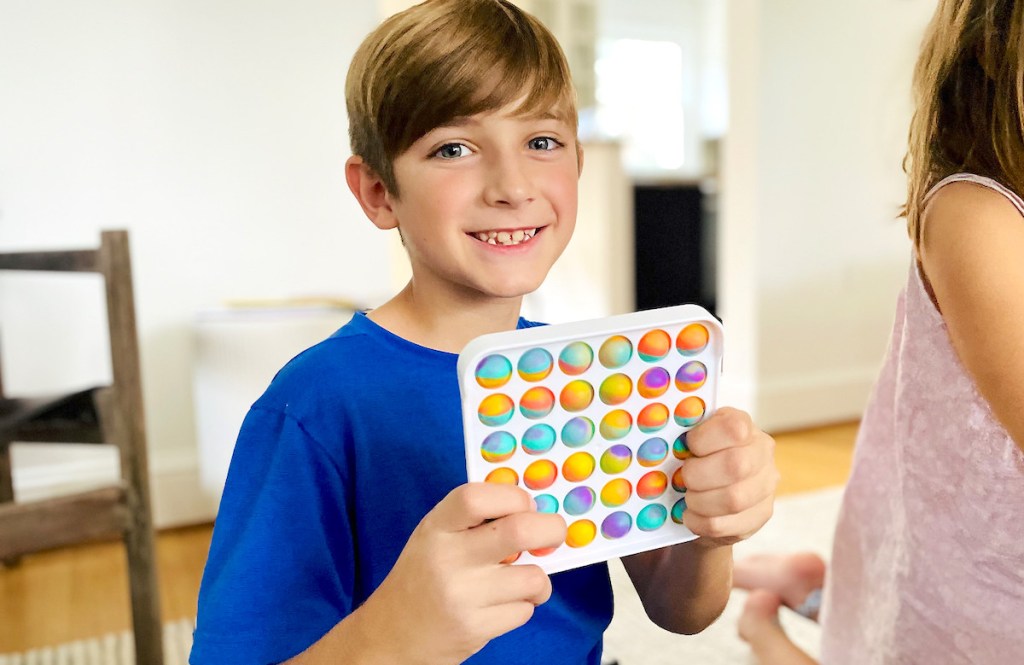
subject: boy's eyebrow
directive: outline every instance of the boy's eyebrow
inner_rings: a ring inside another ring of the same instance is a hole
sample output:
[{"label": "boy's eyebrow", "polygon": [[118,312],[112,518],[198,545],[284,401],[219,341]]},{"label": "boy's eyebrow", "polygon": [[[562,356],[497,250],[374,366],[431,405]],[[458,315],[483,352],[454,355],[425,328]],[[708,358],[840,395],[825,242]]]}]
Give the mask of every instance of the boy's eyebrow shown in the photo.
[{"label": "boy's eyebrow", "polygon": [[[436,129],[445,128],[454,128],[463,127],[469,125],[479,124],[479,121],[473,116],[457,116],[439,125]],[[559,115],[550,111],[537,111],[539,112],[525,113],[517,116],[521,118],[529,120],[552,120],[561,121],[564,119]]]}]

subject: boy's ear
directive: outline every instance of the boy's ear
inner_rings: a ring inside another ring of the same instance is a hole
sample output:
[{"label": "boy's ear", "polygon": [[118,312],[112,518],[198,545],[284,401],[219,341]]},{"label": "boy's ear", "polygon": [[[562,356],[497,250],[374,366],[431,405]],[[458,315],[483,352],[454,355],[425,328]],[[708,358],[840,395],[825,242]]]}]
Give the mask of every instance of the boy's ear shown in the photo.
[{"label": "boy's ear", "polygon": [[367,216],[374,225],[383,230],[389,230],[398,226],[398,221],[392,208],[388,190],[379,175],[358,156],[352,156],[346,161],[345,168],[346,181],[351,191]]},{"label": "boy's ear", "polygon": [[578,177],[582,174],[584,163],[584,149],[581,143],[577,140],[576,145],[578,168]]}]

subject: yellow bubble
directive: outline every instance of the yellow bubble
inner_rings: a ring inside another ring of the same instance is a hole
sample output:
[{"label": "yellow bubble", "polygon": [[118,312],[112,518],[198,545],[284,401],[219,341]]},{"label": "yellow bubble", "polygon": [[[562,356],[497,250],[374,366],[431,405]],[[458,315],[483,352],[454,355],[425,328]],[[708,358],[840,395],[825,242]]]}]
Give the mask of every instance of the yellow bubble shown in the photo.
[{"label": "yellow bubble", "polygon": [[569,456],[563,464],[562,471],[563,477],[570,482],[580,482],[590,477],[594,470],[596,465],[594,458],[590,454],[583,452],[578,452]]},{"label": "yellow bubble", "polygon": [[597,532],[596,526],[591,520],[580,520],[569,525],[567,531],[566,544],[571,547],[577,548],[585,546],[593,541]]}]

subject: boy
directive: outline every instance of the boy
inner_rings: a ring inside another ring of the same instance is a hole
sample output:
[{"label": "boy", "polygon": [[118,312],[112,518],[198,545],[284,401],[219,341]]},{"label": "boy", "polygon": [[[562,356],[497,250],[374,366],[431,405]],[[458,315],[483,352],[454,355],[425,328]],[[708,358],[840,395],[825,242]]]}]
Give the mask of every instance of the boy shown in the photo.
[{"label": "boy", "polygon": [[[566,535],[563,518],[534,511],[530,497],[518,487],[466,482],[456,364],[458,350],[477,335],[535,325],[518,317],[522,296],[538,287],[574,231],[582,153],[576,139],[576,110],[568,68],[554,38],[537,21],[505,0],[431,0],[389,19],[366,39],[352,61],[346,87],[354,156],[346,164],[347,182],[369,219],[381,229],[398,228],[411,261],[413,278],[400,294],[370,313],[359,313],[335,335],[289,362],[253,407],[239,435],[202,585],[192,663],[489,663],[598,664],[613,605],[606,564],[546,576],[535,566],[500,563],[515,552],[559,545]],[[687,525],[703,539],[629,557],[623,560],[652,620],[672,631],[693,633],[707,626],[723,609],[731,586],[731,544],[756,531],[769,518],[777,475],[772,462],[773,442],[738,411],[723,409],[689,434]]]}]

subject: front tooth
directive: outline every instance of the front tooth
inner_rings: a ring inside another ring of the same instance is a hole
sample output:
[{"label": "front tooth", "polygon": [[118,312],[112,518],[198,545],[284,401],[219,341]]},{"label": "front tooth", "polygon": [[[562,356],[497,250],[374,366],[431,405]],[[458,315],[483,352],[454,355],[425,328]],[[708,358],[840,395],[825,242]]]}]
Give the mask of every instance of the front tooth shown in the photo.
[{"label": "front tooth", "polygon": [[491,232],[488,232],[488,237],[491,239],[495,239],[497,236],[497,232],[493,231],[489,231]]},{"label": "front tooth", "polygon": [[516,243],[520,242],[524,239],[525,235],[524,231],[520,230],[517,230],[512,233],[512,238]]},{"label": "front tooth", "polygon": [[497,238],[498,242],[505,244],[511,240],[511,235],[507,232],[502,231],[497,234]]},{"label": "front tooth", "polygon": [[495,240],[493,238],[489,238],[487,241],[487,243],[491,245],[495,245],[497,244]]}]

